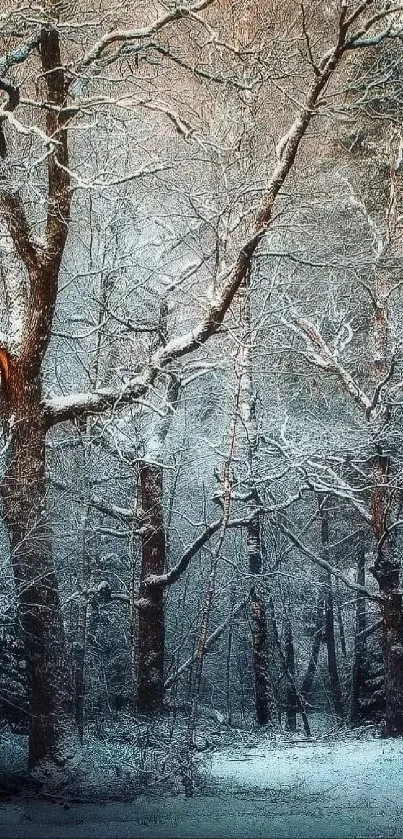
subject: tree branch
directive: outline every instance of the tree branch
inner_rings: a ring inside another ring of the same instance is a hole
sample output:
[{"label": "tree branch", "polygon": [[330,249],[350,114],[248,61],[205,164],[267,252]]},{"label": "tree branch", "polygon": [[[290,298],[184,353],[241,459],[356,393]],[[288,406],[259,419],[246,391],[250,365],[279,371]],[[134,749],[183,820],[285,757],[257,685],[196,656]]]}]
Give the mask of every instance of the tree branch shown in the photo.
[{"label": "tree branch", "polygon": [[13,241],[16,252],[29,272],[37,265],[37,248],[32,239],[30,229],[21,198],[11,182],[7,165],[7,147],[3,125],[6,115],[10,115],[19,105],[20,97],[19,88],[0,77],[0,91],[6,92],[8,99],[2,107],[0,115],[0,158],[4,161],[0,176],[0,208],[3,212],[8,229]]},{"label": "tree branch", "polygon": [[[63,398],[47,400],[45,407],[48,425],[95,413],[99,413],[113,407],[121,407],[134,401],[145,393],[160,371],[173,360],[192,352],[203,344],[218,331],[237,292],[247,276],[253,257],[271,222],[274,205],[280,191],[292,168],[301,142],[316,112],[319,100],[343,54],[344,45],[338,42],[335,48],[324,55],[320,63],[320,76],[316,77],[302,107],[297,114],[286,136],[281,142],[280,158],[268,182],[266,192],[255,221],[255,232],[243,245],[234,264],[227,274],[211,303],[204,319],[185,335],[173,339],[155,353],[141,375],[120,392],[105,389],[94,393],[78,394]],[[97,54],[113,41],[111,32],[91,52]],[[177,9],[162,18],[159,26],[166,25],[167,20],[176,20],[182,9]],[[210,3],[197,4],[202,8]],[[136,30],[136,37],[144,37]]]},{"label": "tree branch", "polygon": [[[223,633],[233,620],[242,610],[245,606],[248,600],[248,596],[237,605],[230,614],[214,631],[206,640],[204,646],[204,654],[208,651]],[[164,683],[164,689],[166,690],[172,686],[194,663],[197,657],[197,652],[196,652],[180,666],[177,671],[169,676]]]},{"label": "tree branch", "polygon": [[352,581],[342,572],[333,566],[326,560],[314,553],[302,543],[299,539],[286,525],[279,521],[278,524],[279,528],[299,551],[312,561],[316,565],[326,570],[334,577],[341,580],[347,587],[363,595],[374,602],[380,604],[384,602],[381,596],[371,593],[366,587]]},{"label": "tree branch", "polygon": [[0,58],[0,74],[6,74],[11,67],[17,64],[23,63],[34,49],[38,48],[40,41],[40,32],[36,31],[22,44],[7,52]]},{"label": "tree branch", "polygon": [[80,63],[80,67],[84,68],[101,58],[107,48],[118,43],[131,42],[150,37],[158,33],[162,29],[174,22],[184,18],[189,17],[192,13],[202,11],[216,1],[214,0],[199,0],[189,6],[179,6],[172,9],[147,26],[142,27],[135,29],[115,29],[101,37],[86,54]]},{"label": "tree branch", "polygon": [[377,385],[374,391],[370,406],[367,410],[367,417],[370,418],[372,411],[374,411],[379,401],[380,395],[382,390],[386,385],[392,378],[394,374],[395,368],[395,358],[393,357],[388,371],[384,377]]},{"label": "tree branch", "polygon": [[373,410],[372,402],[356,383],[351,375],[343,366],[337,358],[336,352],[332,352],[318,330],[312,322],[291,310],[290,314],[291,324],[283,317],[283,322],[300,336],[304,337],[307,342],[310,352],[306,359],[311,363],[336,375],[344,389],[367,415]]},{"label": "tree branch", "polygon": [[165,574],[161,575],[150,575],[145,578],[143,582],[145,586],[166,588],[176,582],[188,567],[191,560],[204,545],[208,542],[212,535],[218,531],[222,523],[222,518],[207,527],[185,551],[177,564],[169,571]]},{"label": "tree branch", "polygon": [[[131,523],[135,521],[136,517],[134,512],[130,508],[125,508],[115,504],[106,502],[98,496],[92,496],[89,500],[89,505],[105,515],[118,520]],[[52,486],[63,492],[68,492],[75,496],[74,500],[78,503],[83,503],[86,499],[77,492],[74,487],[52,478],[50,481]]]},{"label": "tree branch", "polygon": [[35,372],[39,370],[50,339],[58,288],[58,276],[68,234],[70,211],[70,177],[68,171],[67,125],[68,118],[63,110],[66,98],[67,86],[61,59],[59,31],[53,26],[48,24],[42,28],[40,41],[41,63],[47,90],[47,99],[52,107],[46,110],[46,133],[49,138],[51,151],[47,157],[48,181],[47,212],[45,234],[45,245],[37,250],[38,259],[30,268],[30,290],[26,333],[21,355],[21,360]]}]

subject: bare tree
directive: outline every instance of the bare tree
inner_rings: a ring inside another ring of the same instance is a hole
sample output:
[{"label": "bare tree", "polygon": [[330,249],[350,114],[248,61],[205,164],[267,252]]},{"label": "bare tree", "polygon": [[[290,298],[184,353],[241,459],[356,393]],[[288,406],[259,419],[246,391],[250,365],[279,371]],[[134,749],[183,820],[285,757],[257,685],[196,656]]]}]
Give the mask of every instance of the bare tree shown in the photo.
[{"label": "bare tree", "polygon": [[[74,127],[81,115],[105,107],[109,113],[120,104],[102,93],[99,98],[85,95],[85,88],[96,82],[96,70],[153,48],[164,53],[157,36],[185,20],[197,26],[213,0],[202,0],[166,9],[162,15],[141,27],[127,25],[104,32],[98,19],[93,25],[91,43],[77,58],[76,42],[61,44],[70,26],[58,18],[65,5],[49,0],[38,26],[16,10],[17,42],[1,59],[0,90],[5,94],[0,127],[1,181],[0,190],[3,281],[6,292],[8,319],[6,334],[1,338],[1,405],[8,461],[1,488],[5,521],[10,534],[11,554],[27,660],[31,709],[29,760],[31,768],[44,761],[66,764],[77,746],[72,683],[46,506],[45,444],[47,432],[60,423],[120,410],[145,397],[160,375],[174,360],[195,351],[219,331],[235,296],[244,282],[272,221],[276,202],[295,163],[300,145],[323,105],[324,92],[348,52],[374,46],[400,32],[394,21],[395,6],[378,10],[377,3],[340,4],[332,43],[311,66],[312,74],[289,127],[277,146],[277,160],[267,181],[252,232],[248,234],[206,304],[203,316],[153,352],[125,382],[67,395],[48,394],[43,387],[44,362],[51,338],[57,303],[60,271],[72,222],[72,189],[112,189],[163,169],[161,162],[149,162],[133,171],[85,176],[75,165],[81,149],[74,137]],[[396,567],[390,568],[384,552],[391,532],[384,527],[376,568],[385,603],[385,621],[389,631],[400,631],[400,598],[396,585]],[[40,171],[35,185],[41,198],[39,215],[32,199],[27,199],[25,184],[20,184],[11,146],[18,146],[22,137],[33,146],[33,171]],[[176,130],[189,139],[189,132],[173,109],[165,104],[140,100],[135,107],[152,109],[174,124]],[[390,646],[388,655],[392,702],[398,702],[398,662]],[[378,461],[383,470],[376,510],[385,509],[385,461]],[[10,74],[23,64],[20,81],[10,81]],[[376,412],[378,398],[365,404],[371,414]],[[344,381],[350,384],[358,401],[362,395],[349,378]],[[31,120],[32,111],[45,117]],[[34,69],[27,82],[26,67]],[[390,723],[389,730],[400,728]]]}]

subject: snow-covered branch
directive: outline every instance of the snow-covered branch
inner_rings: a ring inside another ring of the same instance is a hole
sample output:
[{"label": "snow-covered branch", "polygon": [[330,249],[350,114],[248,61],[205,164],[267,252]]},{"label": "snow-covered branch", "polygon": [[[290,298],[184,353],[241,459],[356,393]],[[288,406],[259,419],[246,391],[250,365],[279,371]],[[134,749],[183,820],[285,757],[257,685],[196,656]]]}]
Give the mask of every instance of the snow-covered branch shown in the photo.
[{"label": "snow-covered branch", "polygon": [[[339,37],[334,48],[325,53],[319,65],[320,75],[316,76],[301,108],[296,115],[281,147],[281,155],[270,178],[256,219],[254,232],[243,244],[231,269],[226,275],[209,305],[205,316],[193,329],[181,336],[172,339],[163,347],[157,350],[140,376],[128,384],[120,391],[104,389],[93,393],[85,393],[47,400],[45,408],[49,425],[113,408],[122,407],[144,395],[160,371],[175,359],[193,352],[219,330],[236,294],[247,276],[254,254],[270,226],[275,202],[293,166],[301,142],[317,110],[320,98],[343,55],[345,41]],[[106,35],[93,49],[87,58],[87,63],[96,58],[117,37],[116,32]],[[190,7],[184,12],[181,6],[162,18],[161,26],[188,13]],[[131,37],[143,37],[145,30],[136,30],[131,33]],[[210,5],[207,1],[192,6],[193,11]],[[129,38],[126,31],[121,37]]]},{"label": "snow-covered branch", "polygon": [[341,571],[333,566],[326,560],[322,557],[316,554],[303,544],[293,531],[283,523],[279,521],[278,525],[280,529],[284,534],[296,548],[316,565],[324,569],[337,579],[341,580],[346,586],[373,601],[379,603],[383,603],[383,598],[369,591],[366,587],[352,581]]},{"label": "snow-covered branch", "polygon": [[310,320],[299,315],[292,308],[289,314],[289,322],[284,317],[281,321],[297,334],[305,339],[308,349],[306,357],[309,362],[337,376],[345,391],[352,397],[354,401],[361,409],[367,413],[373,411],[372,402],[362,389],[357,384],[351,375],[340,362],[337,357],[337,353],[331,350],[315,325]]},{"label": "snow-covered branch", "polygon": [[202,11],[215,2],[215,0],[199,0],[187,6],[183,5],[177,6],[169,10],[147,26],[131,29],[115,29],[101,37],[86,54],[80,63],[83,69],[101,58],[101,57],[108,48],[117,44],[134,42],[151,37],[172,23],[190,16],[194,13]]},{"label": "snow-covered branch", "polygon": [[[223,622],[219,624],[206,640],[204,646],[204,652],[206,653],[221,636],[232,621],[242,610],[246,605],[248,598],[246,598],[234,607],[234,608]],[[195,663],[197,656],[196,652],[188,659],[172,674],[167,678],[164,684],[165,691],[170,687]]]}]

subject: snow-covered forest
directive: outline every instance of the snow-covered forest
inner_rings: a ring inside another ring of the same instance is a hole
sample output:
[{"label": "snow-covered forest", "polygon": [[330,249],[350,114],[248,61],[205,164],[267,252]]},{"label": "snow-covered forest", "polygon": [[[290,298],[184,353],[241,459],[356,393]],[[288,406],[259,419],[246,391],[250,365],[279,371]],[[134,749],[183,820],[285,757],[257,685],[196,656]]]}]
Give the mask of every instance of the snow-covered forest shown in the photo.
[{"label": "snow-covered forest", "polygon": [[[361,799],[349,793],[372,765],[373,807],[393,810],[394,826],[365,817],[354,834],[340,816],[340,836],[398,836],[403,826],[397,803],[403,787],[403,602],[401,568],[403,509],[403,4],[387,0],[100,0],[3,0],[0,10],[0,785],[3,799],[91,803],[93,820],[97,803],[143,800],[144,822],[105,835],[196,836],[182,809],[177,834],[162,819],[152,822],[159,802],[209,796],[204,831],[227,829],[227,836],[276,835],[262,824],[236,827],[236,805],[214,823],[214,801],[259,789],[289,791],[305,783],[315,796],[338,784],[346,767],[344,799],[358,814]],[[340,800],[320,824],[278,828],[278,835],[333,836]],[[9,836],[31,835],[9,803],[0,814]]]}]

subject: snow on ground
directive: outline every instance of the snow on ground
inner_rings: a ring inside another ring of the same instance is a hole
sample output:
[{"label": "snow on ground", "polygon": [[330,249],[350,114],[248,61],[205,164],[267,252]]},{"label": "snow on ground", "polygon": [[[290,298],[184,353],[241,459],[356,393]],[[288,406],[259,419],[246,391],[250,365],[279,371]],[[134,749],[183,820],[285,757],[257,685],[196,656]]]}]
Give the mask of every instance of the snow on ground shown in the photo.
[{"label": "snow on ground", "polygon": [[396,838],[403,835],[403,742],[378,739],[357,740],[347,739],[342,742],[320,742],[289,744],[262,741],[260,745],[249,748],[228,748],[215,752],[205,766],[206,780],[205,794],[191,798],[166,796],[159,799],[143,796],[130,803],[92,804],[71,803],[67,806],[35,800],[28,801],[14,800],[0,805],[0,839],[28,839],[40,836],[44,839],[68,839],[126,837],[133,839],[200,839],[226,836],[230,839],[293,839],[353,839],[369,837]]},{"label": "snow on ground", "polygon": [[351,806],[369,803],[379,808],[392,802],[401,803],[403,816],[403,740],[370,739],[339,742],[309,742],[272,749],[259,746],[241,752],[230,749],[214,754],[211,760],[211,776],[217,780],[231,784],[237,788],[244,786],[270,792],[285,791],[298,787],[302,794],[328,796],[332,801]]}]

